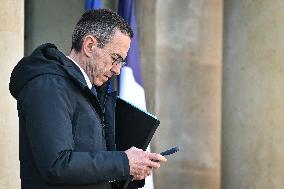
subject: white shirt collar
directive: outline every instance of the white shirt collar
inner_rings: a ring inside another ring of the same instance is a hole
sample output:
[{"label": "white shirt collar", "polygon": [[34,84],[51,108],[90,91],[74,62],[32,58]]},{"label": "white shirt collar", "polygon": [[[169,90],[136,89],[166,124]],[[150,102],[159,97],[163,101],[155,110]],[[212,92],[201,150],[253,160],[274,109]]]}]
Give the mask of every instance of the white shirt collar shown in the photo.
[{"label": "white shirt collar", "polygon": [[68,58],[79,68],[83,75],[89,89],[93,88],[92,87],[92,84],[88,76],[82,68],[70,57],[68,55],[67,58]]}]

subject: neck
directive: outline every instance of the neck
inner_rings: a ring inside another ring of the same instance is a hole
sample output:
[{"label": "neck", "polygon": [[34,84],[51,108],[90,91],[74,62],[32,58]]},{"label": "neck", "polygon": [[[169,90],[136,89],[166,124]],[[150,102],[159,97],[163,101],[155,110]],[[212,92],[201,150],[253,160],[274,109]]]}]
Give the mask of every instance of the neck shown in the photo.
[{"label": "neck", "polygon": [[86,61],[87,63],[86,59],[85,55],[84,57],[82,53],[78,52],[76,52],[76,51],[72,49],[69,55],[69,57],[73,59],[87,74],[86,69]]},{"label": "neck", "polygon": [[71,50],[70,54],[69,55],[70,59],[71,58],[82,68],[89,78],[92,83],[92,78],[89,76],[91,75],[90,72],[86,71],[88,70],[87,67],[87,57],[83,54],[79,52],[74,51],[76,50]]}]

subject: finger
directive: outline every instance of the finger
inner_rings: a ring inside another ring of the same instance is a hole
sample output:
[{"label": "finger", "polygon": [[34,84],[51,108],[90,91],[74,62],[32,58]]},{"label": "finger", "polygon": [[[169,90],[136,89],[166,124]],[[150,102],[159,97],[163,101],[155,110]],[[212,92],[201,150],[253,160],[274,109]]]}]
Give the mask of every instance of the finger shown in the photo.
[{"label": "finger", "polygon": [[143,166],[144,167],[138,170],[136,170],[138,171],[134,173],[135,177],[142,179],[143,179],[148,176],[152,173],[152,168],[151,167],[147,167]]},{"label": "finger", "polygon": [[148,166],[148,168],[145,172],[146,175],[148,176],[152,174],[152,168],[149,168]]},{"label": "finger", "polygon": [[133,146],[133,147],[130,148],[137,151],[144,151],[141,149],[137,148]]},{"label": "finger", "polygon": [[137,151],[144,151],[142,149],[136,148]]},{"label": "finger", "polygon": [[144,171],[149,168],[155,168],[156,169],[160,167],[160,163],[156,161],[154,161],[150,159],[146,159],[143,163],[142,166],[143,164],[143,170],[144,168],[143,172]]},{"label": "finger", "polygon": [[149,161],[147,166],[153,168],[158,169],[160,167],[160,163],[158,162],[153,161]]},{"label": "finger", "polygon": [[149,153],[149,157],[152,161],[161,162],[166,162],[167,160],[165,157],[159,154],[153,153]]}]

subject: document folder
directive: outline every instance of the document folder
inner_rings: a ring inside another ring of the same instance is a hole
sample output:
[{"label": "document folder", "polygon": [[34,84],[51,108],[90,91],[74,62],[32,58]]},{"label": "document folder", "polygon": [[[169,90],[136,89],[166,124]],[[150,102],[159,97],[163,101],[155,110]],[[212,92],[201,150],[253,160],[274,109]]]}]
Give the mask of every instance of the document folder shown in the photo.
[{"label": "document folder", "polygon": [[156,130],[160,123],[156,116],[153,115],[146,111],[140,109],[134,105],[119,98],[117,98],[116,103],[115,126],[115,130],[116,150],[121,151],[125,151],[133,146],[141,149],[146,150]]}]

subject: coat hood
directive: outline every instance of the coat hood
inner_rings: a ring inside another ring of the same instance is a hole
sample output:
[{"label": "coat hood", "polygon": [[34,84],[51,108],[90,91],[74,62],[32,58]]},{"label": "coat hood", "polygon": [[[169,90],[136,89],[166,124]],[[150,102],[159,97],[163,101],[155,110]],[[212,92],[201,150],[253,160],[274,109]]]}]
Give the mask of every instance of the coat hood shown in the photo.
[{"label": "coat hood", "polygon": [[9,89],[12,96],[16,99],[21,91],[28,82],[37,77],[44,74],[53,74],[71,78],[76,80],[82,87],[86,87],[86,83],[83,76],[78,72],[74,69],[74,65],[71,60],[68,59],[63,53],[59,51],[55,45],[48,43],[40,46],[29,56],[22,58],[13,70],[10,78]]}]

